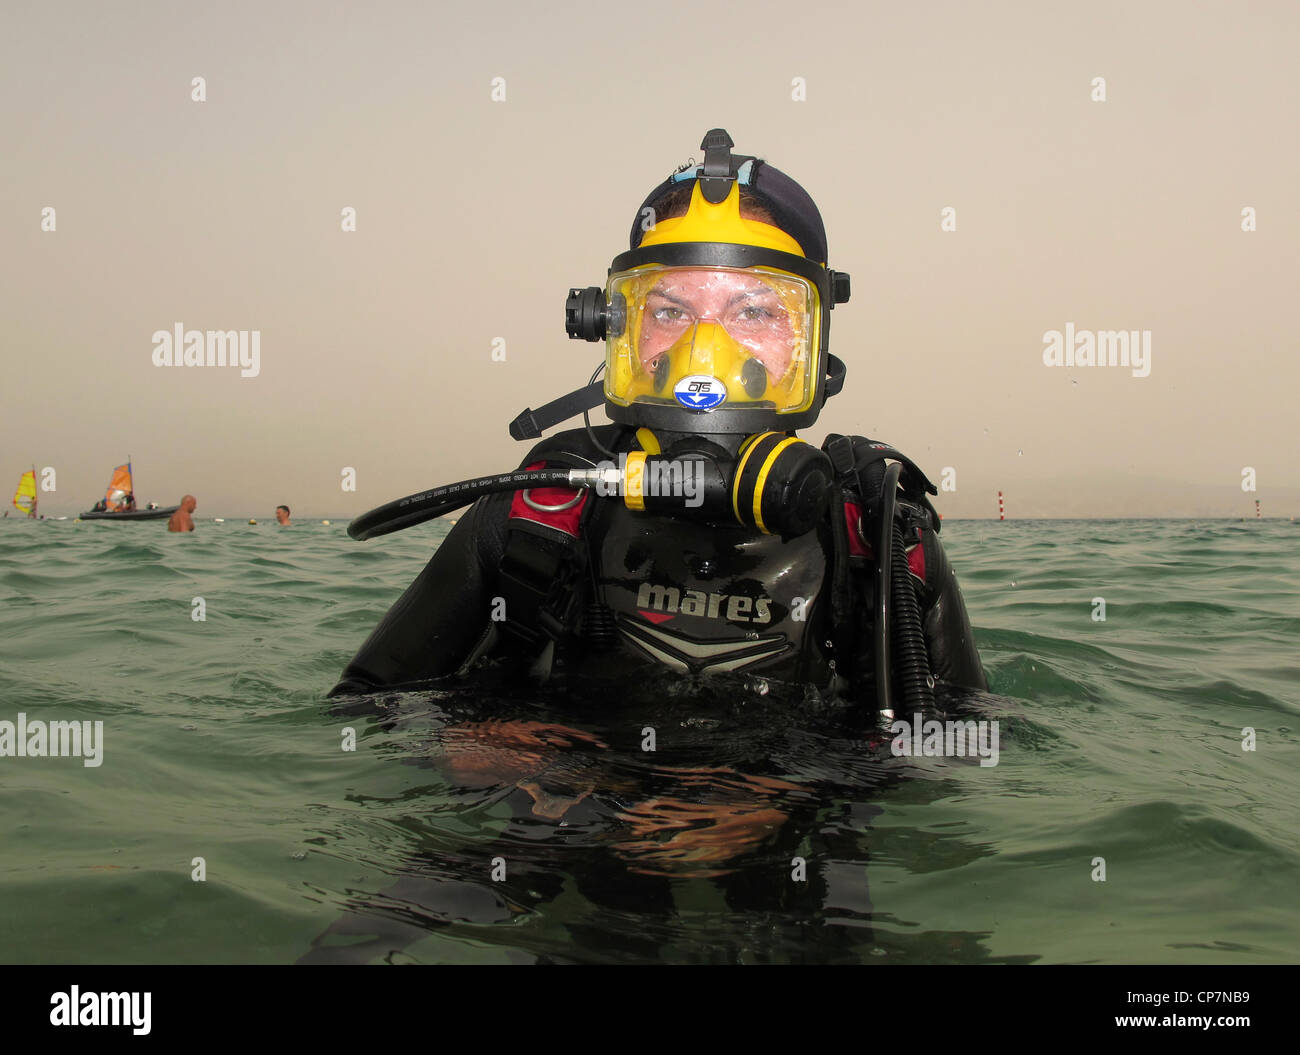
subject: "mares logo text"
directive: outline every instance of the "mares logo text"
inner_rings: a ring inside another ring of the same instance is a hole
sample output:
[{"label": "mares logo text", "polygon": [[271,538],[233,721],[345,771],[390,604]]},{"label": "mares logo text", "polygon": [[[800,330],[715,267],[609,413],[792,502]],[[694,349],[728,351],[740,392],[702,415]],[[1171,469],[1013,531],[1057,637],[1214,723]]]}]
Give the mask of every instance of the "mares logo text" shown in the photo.
[{"label": "mares logo text", "polygon": [[723,618],[729,621],[762,624],[771,623],[770,598],[763,596],[755,598],[739,595],[730,595],[690,590],[682,591],[674,587],[643,583],[638,590],[637,606],[642,609],[709,618]]}]

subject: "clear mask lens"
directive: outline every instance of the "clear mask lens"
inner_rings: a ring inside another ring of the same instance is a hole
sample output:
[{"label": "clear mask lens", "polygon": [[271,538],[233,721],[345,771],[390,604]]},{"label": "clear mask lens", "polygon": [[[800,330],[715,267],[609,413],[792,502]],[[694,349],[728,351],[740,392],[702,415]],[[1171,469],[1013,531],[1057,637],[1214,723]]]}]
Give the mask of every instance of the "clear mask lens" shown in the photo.
[{"label": "clear mask lens", "polygon": [[815,393],[818,306],[817,289],[803,278],[775,270],[655,266],[617,274],[610,279],[607,295],[612,317],[607,340],[606,398],[623,405],[676,403],[687,408],[708,410],[751,403],[779,413],[796,413],[810,406]]}]

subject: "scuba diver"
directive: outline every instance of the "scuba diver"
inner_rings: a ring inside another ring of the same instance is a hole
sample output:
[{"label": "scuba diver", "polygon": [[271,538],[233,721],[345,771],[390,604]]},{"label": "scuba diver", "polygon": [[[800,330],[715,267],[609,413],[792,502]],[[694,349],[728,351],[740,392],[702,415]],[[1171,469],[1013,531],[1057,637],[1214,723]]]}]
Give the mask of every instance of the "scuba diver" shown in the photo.
[{"label": "scuba diver", "polygon": [[510,433],[523,440],[602,403],[613,424],[563,431],[537,444],[514,472],[439,487],[374,509],[349,525],[353,538],[372,538],[474,503],[348,665],[331,696],[408,689],[485,664],[528,670],[539,681],[609,674],[626,685],[640,666],[646,679],[741,672],[808,687],[883,716],[933,705],[936,681],[979,690],[987,687],[961,594],[938,537],[942,523],[928,496],[938,492],[918,467],[890,445],[860,437],[828,436],[820,449],[797,437],[844,384],[845,365],[828,351],[831,309],[850,300],[849,275],[829,269],[824,223],[811,197],[788,176],[756,157],[733,154],[731,136],[716,128],[703,139],[704,163],[684,166],[648,194],[633,220],[628,251],[614,257],[605,287],[569,290],[565,327],[571,338],[605,343],[604,379],[516,418]]},{"label": "scuba diver", "polygon": [[[829,793],[848,812],[862,788],[877,790],[898,775],[878,762],[883,720],[933,707],[939,684],[983,690],[985,677],[957,582],[938,539],[941,522],[928,497],[938,491],[915,464],[889,444],[855,436],[829,435],[819,449],[797,437],[844,384],[845,366],[828,352],[831,309],[850,300],[849,275],[828,269],[826,235],[816,204],[792,179],[758,158],[734,154],[728,133],[715,128],[703,139],[703,163],[684,166],[649,193],[633,219],[628,250],[613,259],[604,288],[570,289],[565,312],[569,337],[604,344],[604,378],[516,418],[509,431],[523,441],[582,413],[585,425],[538,442],[515,471],[437,487],[372,510],[348,526],[353,539],[373,538],[473,504],[359,650],[332,691],[341,714],[388,709],[374,694],[417,689],[472,671],[476,691],[499,676],[575,689],[561,698],[567,724],[537,720],[531,691],[523,712],[492,699],[493,718],[481,718],[483,692],[440,695],[427,744],[406,761],[435,767],[472,799],[503,789],[533,815],[486,846],[447,833],[373,905],[354,898],[301,962],[361,961],[417,941],[426,927],[500,921],[520,906],[560,895],[569,874],[591,905],[664,921],[674,909],[676,879],[712,877],[743,924],[739,937],[714,940],[723,959],[761,948],[823,962],[853,961],[870,931],[825,923],[829,879],[819,871],[791,883],[791,855],[819,852]],[[658,758],[633,745],[648,726],[672,731]],[[510,886],[482,881],[482,861],[510,858]],[[599,926],[569,923],[577,947],[604,948]],[[661,958],[659,931],[649,926],[639,954]],[[851,894],[861,922],[870,918],[866,887]],[[591,427],[586,414],[602,403],[613,424]],[[555,823],[548,840],[534,839],[536,818]],[[868,726],[867,737],[843,740],[844,724]]]}]

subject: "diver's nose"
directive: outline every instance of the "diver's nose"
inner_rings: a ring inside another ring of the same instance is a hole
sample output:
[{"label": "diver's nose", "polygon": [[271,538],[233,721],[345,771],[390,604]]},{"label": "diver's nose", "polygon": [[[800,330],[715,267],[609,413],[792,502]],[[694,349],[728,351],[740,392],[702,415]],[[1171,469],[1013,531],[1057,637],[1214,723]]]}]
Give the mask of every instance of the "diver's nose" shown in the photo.
[{"label": "diver's nose", "polygon": [[701,319],[696,322],[692,336],[691,353],[690,361],[693,367],[712,370],[715,358],[722,349],[727,336],[721,325],[715,321]]}]

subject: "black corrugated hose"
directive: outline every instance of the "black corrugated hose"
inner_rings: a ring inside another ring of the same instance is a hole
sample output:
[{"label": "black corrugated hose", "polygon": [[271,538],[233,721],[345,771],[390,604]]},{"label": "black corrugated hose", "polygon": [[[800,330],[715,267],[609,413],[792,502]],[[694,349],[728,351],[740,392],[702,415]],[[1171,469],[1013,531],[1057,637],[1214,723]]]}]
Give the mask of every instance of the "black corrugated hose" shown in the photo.
[{"label": "black corrugated hose", "polygon": [[894,666],[908,712],[934,709],[935,703],[933,683],[921,621],[920,607],[909,569],[901,526],[895,524],[893,530],[891,571],[894,615],[892,639]]},{"label": "black corrugated hose", "polygon": [[[902,464],[894,462],[884,471],[876,543],[876,608],[874,624],[875,679],[878,709],[895,713],[895,684],[899,688],[905,710],[914,712],[934,705],[933,683],[921,621],[920,606],[910,577],[902,531],[895,521],[897,490]],[[898,679],[891,676],[896,670]]]}]

